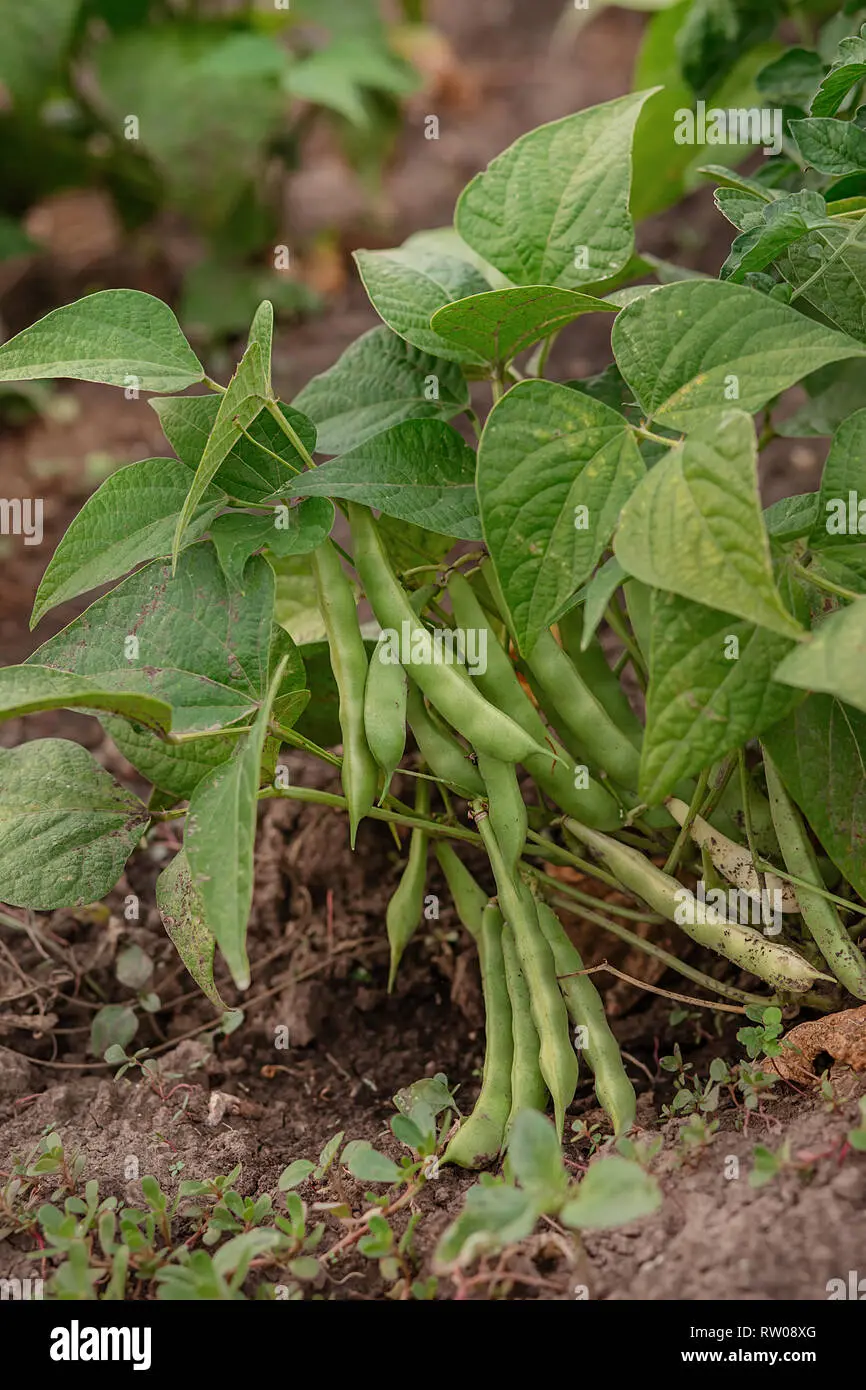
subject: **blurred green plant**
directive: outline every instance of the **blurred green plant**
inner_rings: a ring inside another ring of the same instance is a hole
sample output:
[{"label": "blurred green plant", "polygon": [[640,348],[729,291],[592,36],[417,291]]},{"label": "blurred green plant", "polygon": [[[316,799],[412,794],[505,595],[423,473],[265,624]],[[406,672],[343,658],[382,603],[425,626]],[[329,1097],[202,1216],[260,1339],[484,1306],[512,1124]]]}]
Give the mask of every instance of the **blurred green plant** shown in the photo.
[{"label": "blurred green plant", "polygon": [[[349,159],[362,136],[365,175],[379,175],[399,126],[400,103],[420,82],[414,67],[393,51],[378,0],[292,0],[291,6],[258,0],[219,4],[212,0],[81,0],[0,0],[0,169],[4,199],[0,214],[0,261],[25,255],[35,249],[19,223],[33,205],[61,190],[96,187],[109,191],[124,229],[143,227],[160,209],[179,213],[211,247],[204,269],[197,265],[186,288],[191,318],[202,332],[223,337],[243,326],[265,293],[287,312],[307,309],[313,296],[289,273],[278,204],[281,171],[298,166],[303,139],[313,124],[324,120],[334,129]],[[422,6],[407,6],[406,19],[420,23]],[[260,257],[273,246],[273,271]]]}]

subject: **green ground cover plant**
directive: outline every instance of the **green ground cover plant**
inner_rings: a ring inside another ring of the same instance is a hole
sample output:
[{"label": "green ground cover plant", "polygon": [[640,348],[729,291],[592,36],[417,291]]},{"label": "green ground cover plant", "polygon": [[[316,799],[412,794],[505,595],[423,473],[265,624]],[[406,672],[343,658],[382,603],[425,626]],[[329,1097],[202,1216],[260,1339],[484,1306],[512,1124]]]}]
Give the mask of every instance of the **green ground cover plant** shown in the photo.
[{"label": "green ground cover plant", "polygon": [[[122,467],[89,499],[57,548],[34,598],[33,627],[58,603],[115,584],[20,666],[0,668],[0,718],[59,707],[90,710],[153,790],[146,804],[72,742],[41,739],[0,751],[0,901],[38,911],[91,903],[110,891],[139,842],[167,819],[183,828],[183,845],[156,888],[163,922],[189,972],[220,1010],[213,963],[218,949],[239,990],[251,983],[247,947],[258,802],[282,796],[345,810],[351,844],[366,818],[404,830],[405,871],[387,912],[391,984],[425,912],[428,868],[435,852],[461,921],[477,942],[488,1022],[482,1096],[449,1139],[441,1160],[476,1169],[506,1156],[505,1184],[481,1183],[464,1216],[471,1230],[519,1229],[563,1203],[545,1129],[529,1146],[550,1155],[550,1183],[530,1175],[520,1143],[550,1102],[559,1140],[583,1065],[618,1138],[634,1127],[635,1094],[594,984],[555,911],[565,908],[665,960],[711,1008],[748,1015],[754,1055],[773,1055],[785,1010],[832,1011],[866,997],[866,964],[859,942],[866,914],[866,403],[862,360],[866,354],[866,142],[862,139],[866,33],[846,13],[813,30],[817,47],[784,49],[755,78],[767,101],[784,100],[781,148],[749,175],[708,164],[733,244],[716,280],[638,255],[631,204],[636,128],[666,91],[643,89],[527,133],[472,180],[458,200],[453,225],[355,258],[381,322],[288,404],[271,383],[272,305],[260,305],[235,374],[225,386],[208,377],[168,306],[138,291],[106,290],[56,310],[0,347],[0,382],[69,377],[149,392],[174,454]],[[761,509],[758,457],[775,439],[830,437],[820,489]],[[545,376],[555,335],[590,313],[611,322],[612,363],[592,380],[557,382]],[[706,971],[636,936],[624,922],[671,922],[717,959]],[[300,748],[341,769],[342,795],[292,784],[282,747]],[[696,4],[686,17],[692,94],[720,76],[697,41],[711,8]],[[599,901],[548,871],[557,864],[578,868],[631,903]],[[675,1105],[706,1111],[722,1073]],[[486,887],[460,857],[467,844],[487,855]],[[757,1105],[761,1075],[740,1069],[739,1088]],[[731,39],[731,61],[754,34]],[[375,621],[359,622],[362,596]]]}]

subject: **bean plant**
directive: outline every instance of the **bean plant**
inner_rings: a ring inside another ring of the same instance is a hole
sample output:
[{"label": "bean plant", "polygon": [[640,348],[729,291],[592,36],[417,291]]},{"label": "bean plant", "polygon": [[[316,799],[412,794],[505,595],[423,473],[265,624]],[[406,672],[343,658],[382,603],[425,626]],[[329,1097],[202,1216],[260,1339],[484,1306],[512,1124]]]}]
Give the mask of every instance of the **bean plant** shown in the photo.
[{"label": "bean plant", "polygon": [[[33,627],[58,604],[113,585],[21,665],[0,669],[2,718],[58,707],[90,711],[152,790],[144,802],[74,742],[42,738],[0,751],[0,900],[41,912],[93,902],[111,891],[137,847],[170,819],[183,840],[155,889],[165,928],[192,976],[216,1005],[215,950],[241,992],[251,984],[246,932],[254,893],[256,816],[262,800],[288,798],[345,812],[348,842],[363,855],[382,821],[403,845],[404,870],[386,913],[392,987],[438,872],[478,950],[488,1020],[481,1098],[451,1138],[442,1160],[478,1168],[505,1152],[519,1114],[551,1106],[560,1138],[583,1066],[618,1137],[635,1125],[635,1094],[599,995],[561,918],[567,912],[665,961],[705,1003],[775,1024],[800,1008],[829,1011],[866,999],[866,963],[857,940],[866,914],[866,297],[866,145],[859,96],[866,78],[866,37],[845,13],[807,30],[816,46],[776,50],[756,78],[765,113],[782,121],[780,146],[749,175],[706,161],[733,243],[716,279],[639,255],[630,205],[635,137],[668,89],[645,88],[528,132],[468,183],[451,227],[412,237],[397,249],[356,252],[357,271],[381,321],[288,403],[271,383],[272,305],[261,304],[232,380],[210,379],[167,306],[139,291],[105,290],[56,310],[0,347],[0,381],[71,377],[149,394],[172,451],[117,470],[88,501],[59,544],[35,595]],[[819,488],[762,508],[758,461],[766,448],[785,461],[797,437],[831,440]],[[576,343],[589,316],[611,329],[611,365],[588,380],[550,380],[555,339],[568,326]],[[302,749],[339,770],[343,793],[294,784],[286,750]],[[721,74],[690,32],[691,96],[713,89]],[[683,933],[670,951],[630,930],[635,918]],[[598,881],[590,896],[557,866]]]}]

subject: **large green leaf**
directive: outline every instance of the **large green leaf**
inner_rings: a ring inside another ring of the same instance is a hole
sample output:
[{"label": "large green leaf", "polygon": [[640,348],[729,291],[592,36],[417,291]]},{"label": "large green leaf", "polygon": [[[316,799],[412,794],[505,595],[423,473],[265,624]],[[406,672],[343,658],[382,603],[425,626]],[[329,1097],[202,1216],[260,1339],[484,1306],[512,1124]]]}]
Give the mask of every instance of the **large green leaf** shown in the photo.
[{"label": "large green leaf", "polygon": [[312,553],[328,537],[334,525],[335,511],[333,504],[323,497],[311,497],[292,507],[265,515],[234,512],[220,516],[211,526],[211,537],[230,587],[244,591],[244,569],[249,558],[266,547],[272,555],[281,558]]},{"label": "large green leaf", "polygon": [[468,386],[457,364],[422,352],[382,325],[358,338],[329,370],[313,378],[295,399],[295,407],[314,422],[318,431],[317,452],[334,456],[363,444],[377,434],[407,419],[450,419],[469,406]]},{"label": "large green leaf", "polygon": [[858,233],[861,229],[859,222],[851,226],[837,222],[834,226],[811,232],[789,247],[777,262],[777,267],[794,289],[794,293],[816,309],[831,323],[860,342],[866,342],[866,247]]},{"label": "large green leaf", "polygon": [[79,906],[99,900],[114,886],[149,820],[146,808],[135,795],[119,785],[85,749],[66,740],[36,740],[12,749],[0,749],[0,901],[36,910]]},{"label": "large green leaf", "polygon": [[806,164],[822,173],[838,177],[866,170],[866,132],[856,123],[821,117],[794,121],[790,122],[790,129]]},{"label": "large green leaf", "polygon": [[[211,544],[199,543],[182,552],[175,575],[167,561],[157,561],[136,572],[37,650],[27,663],[52,666],[84,676],[100,675],[106,687],[151,694],[172,704],[174,733],[215,730],[250,715],[262,700],[268,681],[274,599],[274,574],[265,560],[257,556],[247,566],[245,595],[229,591]],[[128,658],[128,637],[137,639],[137,653]]]},{"label": "large green leaf", "polygon": [[105,383],[126,388],[164,393],[182,390],[202,380],[203,370],[168,306],[149,294],[134,290],[104,290],[57,309],[0,346],[0,381],[66,378]]},{"label": "large green leaf", "polygon": [[643,91],[610,101],[540,127],[523,136],[472,180],[459,199],[454,222],[462,238],[516,284],[557,286],[574,289],[608,279],[626,264],[633,251],[634,235],[629,209],[632,142],[636,120],[651,91]]},{"label": "large green leaf", "polygon": [[626,504],[614,544],[616,556],[625,570],[645,583],[751,621],[789,638],[803,636],[802,629],[787,611],[776,587],[758,493],[756,437],[750,417],[736,410],[695,432],[650,471]]},{"label": "large green leaf", "polygon": [[477,485],[483,530],[521,651],[529,651],[538,635],[563,611],[578,587],[589,578],[608,543],[622,507],[646,470],[626,420],[607,406],[565,386],[542,381],[526,381],[509,391],[490,412],[479,447]]},{"label": "large green leaf", "polygon": [[228,387],[220,399],[215,420],[176,524],[172,556],[175,565],[185,533],[209,485],[233,447],[260,413],[270,396],[269,360],[266,364],[261,341],[252,339]]},{"label": "large green leaf", "polygon": [[[31,630],[52,607],[119,577],[146,561],[170,554],[177,517],[187,495],[191,479],[189,469],[177,460],[157,457],[132,464],[112,472],[74,518],[59,543],[38,587],[31,618]],[[210,486],[203,495],[185,535],[190,542],[198,538],[227,501],[226,494]]]},{"label": "large green leaf", "polygon": [[300,477],[293,487],[294,495],[302,497],[336,497],[360,502],[406,521],[422,524],[461,539],[479,539],[481,534],[475,490],[475,455],[451,426],[436,420],[408,420],[368,440],[364,444]]},{"label": "large green leaf", "polygon": [[849,92],[866,78],[866,35],[862,34],[845,38],[840,42],[837,55],[828,73],[824,77],[811,103],[811,115],[815,117],[833,116],[842,104]]},{"label": "large green leaf", "polygon": [[809,545],[813,550],[862,545],[866,531],[866,507],[860,508],[860,499],[866,500],[866,408],[852,414],[841,423],[834,435],[823,473],[817,503],[817,514],[809,536]]},{"label": "large green leaf", "polygon": [[817,228],[829,226],[824,198],[816,191],[804,190],[783,196],[768,204],[760,205],[761,219],[735,239],[729,255],[720,272],[720,278],[741,284],[746,274],[763,270],[777,259],[795,243]]},{"label": "large green leaf", "polygon": [[201,781],[191,796],[184,841],[194,890],[200,899],[206,926],[216,939],[238,987],[245,990],[249,983],[249,964],[245,947],[246,930],[253,897],[255,832],[261,767],[271,711],[286,670],[282,662],[274,675],[254,725],[230,759]]},{"label": "large green leaf", "polygon": [[136,768],[143,778],[171,798],[186,801],[204,775],[229,759],[236,747],[237,735],[231,732],[196,739],[188,743],[173,745],[120,717],[108,717],[101,720],[106,732],[129,763]]},{"label": "large green leaf", "polygon": [[866,713],[866,596],[827,617],[813,633],[809,641],[787,655],[775,673],[776,680],[804,690],[826,693]]},{"label": "large green leaf", "polygon": [[646,416],[661,424],[687,430],[717,417],[731,402],[744,411],[756,412],[782,391],[827,363],[865,355],[866,348],[846,336],[814,323],[794,309],[746,287],[718,281],[694,280],[661,287],[621,311],[613,326],[612,343],[619,368],[636,395]]},{"label": "large green leaf", "polygon": [[[289,495],[294,475],[303,471],[304,461],[270,412],[261,412],[247,429],[248,437],[240,435],[218,469],[213,482],[232,498],[242,503],[254,504],[276,496]],[[220,396],[202,395],[153,400],[149,402],[157,413],[166,436],[181,460],[194,470],[199,466],[220,407]],[[316,448],[316,431],[311,421],[298,411],[281,404],[280,411],[298,436],[309,454]]]},{"label": "large green leaf", "polygon": [[153,730],[167,731],[171,729],[172,710],[167,703],[149,696],[101,688],[100,682],[51,667],[34,665],[0,667],[0,721],[30,713],[61,708],[85,708],[115,713]]},{"label": "large green leaf", "polygon": [[450,302],[487,291],[489,286],[481,274],[468,263],[451,256],[416,247],[403,247],[390,250],[355,252],[355,259],[366,290],[375,309],[386,324],[403,339],[425,352],[447,360],[483,365],[484,359],[480,355],[459,348],[439,336],[430,326],[430,319],[435,312]]},{"label": "large green leaf", "polygon": [[157,879],[155,890],[157,906],[166,932],[192,978],[217,1009],[224,1010],[226,1006],[220,996],[214,981],[215,938],[207,927],[201,896],[194,886],[186,852],[182,849]]},{"label": "large green leaf", "polygon": [[773,679],[774,669],[794,644],[774,632],[670,593],[656,592],[653,605],[650,670],[645,737],[642,748],[639,794],[652,806],[671,793],[681,780],[695,775],[782,719],[798,701],[798,695]]},{"label": "large green leaf", "polygon": [[463,351],[483,358],[496,368],[500,368],[535,343],[552,335],[583,314],[590,312],[616,312],[616,306],[586,294],[546,286],[493,290],[446,305],[432,316],[431,326],[441,336],[458,345]]},{"label": "large green leaf", "polygon": [[860,895],[866,899],[866,715],[826,694],[813,694],[762,738],[790,793],[798,804],[830,857]]}]

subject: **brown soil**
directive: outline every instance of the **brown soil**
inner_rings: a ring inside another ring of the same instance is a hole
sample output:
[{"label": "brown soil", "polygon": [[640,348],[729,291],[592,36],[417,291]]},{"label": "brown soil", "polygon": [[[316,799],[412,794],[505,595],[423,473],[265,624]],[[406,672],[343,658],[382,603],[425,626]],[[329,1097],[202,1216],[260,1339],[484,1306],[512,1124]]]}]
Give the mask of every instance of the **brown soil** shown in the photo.
[{"label": "brown soil", "polygon": [[[330,811],[270,802],[260,818],[257,895],[250,930],[253,984],[245,1000],[221,981],[227,1003],[244,1007],[244,1023],[229,1037],[209,1038],[215,1012],[191,986],[163,932],[154,903],[154,879],[175,845],[169,828],[133,859],[102,913],[59,912],[37,918],[29,938],[0,924],[0,1169],[53,1129],[85,1158],[84,1177],[99,1179],[101,1194],[141,1200],[128,1159],[171,1191],[181,1178],[214,1176],[242,1163],[239,1189],[246,1194],[274,1191],[279,1173],[293,1158],[313,1158],[336,1131],[396,1147],[386,1134],[394,1092],[422,1076],[444,1071],[467,1105],[477,1090],[483,1046],[483,1016],[474,950],[454,918],[443,884],[432,879],[427,891],[441,894],[441,913],[408,949],[395,994],[387,996],[383,912],[398,875],[397,849],[384,827],[366,822],[351,856],[343,822]],[[712,1056],[741,1057],[730,1018],[717,1038],[691,1019],[672,1029],[670,1002],[618,982],[607,995],[639,1091],[639,1123],[665,1140],[653,1165],[665,1190],[662,1210],[648,1221],[578,1242],[545,1232],[510,1254],[514,1297],[570,1300],[585,1286],[598,1299],[824,1299],[827,1281],[863,1264],[858,1218],[866,1202],[866,1160],[844,1144],[866,1082],[842,1065],[832,1069],[836,1109],[784,1082],[743,1131],[733,1104],[723,1103],[720,1132],[704,1152],[684,1157],[682,1122],[660,1116],[673,1091],[658,1061],[677,1042],[704,1079]],[[323,146],[287,189],[287,215],[300,236],[336,226],[344,245],[394,244],[412,230],[449,221],[455,195],[472,173],[526,128],[625,91],[643,20],[620,11],[601,15],[574,46],[550,40],[562,1],[441,0],[436,15],[460,60],[440,94],[443,139],[424,143],[418,109],[410,113],[377,223],[372,223],[343,165]],[[46,557],[95,482],[101,454],[127,462],[163,449],[154,412],[105,388],[84,386],[63,391],[75,408],[72,420],[38,420],[3,440],[2,495],[44,495],[47,533],[42,548],[1,540],[0,661],[20,661],[35,646],[26,619]],[[142,1021],[134,1046],[159,1048],[164,1079],[157,1086],[112,1076],[85,1050],[94,1007],[131,997],[113,974],[117,950],[137,943],[153,958],[160,1009]],[[344,263],[326,314],[281,335],[274,364],[277,385],[287,398],[375,320]],[[725,240],[706,194],[643,230],[643,247],[682,260],[680,229],[689,223],[692,262],[716,270]],[[92,720],[62,712],[2,725],[0,745],[46,736],[76,737],[132,786],[137,778]],[[427,1275],[436,1239],[461,1206],[472,1177],[446,1169],[419,1197],[418,1273]],[[14,327],[83,290],[95,267],[55,266],[16,288],[7,316]],[[564,376],[584,375],[609,361],[608,343],[581,330],[562,335],[553,371]],[[353,1255],[323,1290],[326,1297],[370,1300],[387,1296],[376,1264]],[[767,500],[808,486],[819,458],[779,452],[766,476]],[[588,961],[607,958],[632,975],[677,989],[681,982],[652,972],[653,962],[582,937]],[[791,1168],[759,1190],[748,1182],[757,1143],[790,1147]],[[104,272],[102,283],[133,283],[166,292],[134,257]],[[21,1238],[0,1243],[0,1277],[32,1274]],[[572,1114],[591,1125],[603,1119],[584,1074]],[[363,1202],[360,1186],[342,1177],[339,1187],[303,1196]],[[290,755],[293,778],[329,788],[318,767]],[[486,1297],[489,1282],[459,1288],[445,1278],[439,1296]],[[42,641],[73,615],[73,605],[50,616],[37,634]],[[584,1169],[589,1154],[584,1141],[569,1150],[575,1173]],[[140,920],[125,921],[123,902],[132,893],[141,901]],[[275,1045],[284,1026],[291,1046]]]}]

